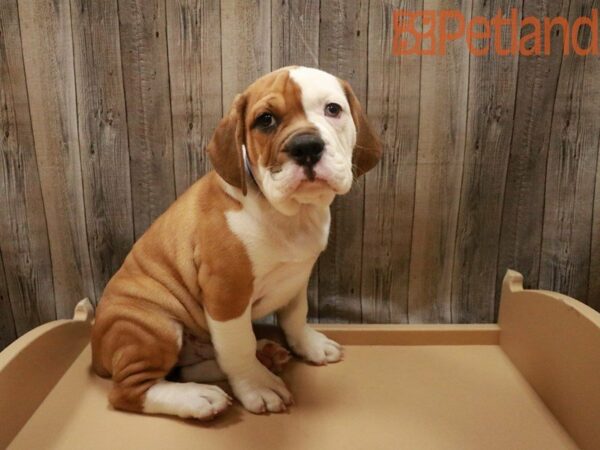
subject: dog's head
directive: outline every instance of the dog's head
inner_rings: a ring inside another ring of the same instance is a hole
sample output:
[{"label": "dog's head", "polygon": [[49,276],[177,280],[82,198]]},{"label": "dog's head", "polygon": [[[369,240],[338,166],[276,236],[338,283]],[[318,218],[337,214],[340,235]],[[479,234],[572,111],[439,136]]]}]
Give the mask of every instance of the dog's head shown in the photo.
[{"label": "dog's head", "polygon": [[376,165],[381,156],[382,148],[380,141],[369,125],[361,106],[348,83],[320,70],[303,67],[291,67],[277,70],[260,78],[235,98],[230,111],[221,121],[206,149],[218,174],[228,183],[240,189],[246,194],[248,177],[253,177],[267,200],[279,211],[288,215],[297,214],[302,203],[329,205],[336,194],[345,194],[350,190],[353,180]]}]

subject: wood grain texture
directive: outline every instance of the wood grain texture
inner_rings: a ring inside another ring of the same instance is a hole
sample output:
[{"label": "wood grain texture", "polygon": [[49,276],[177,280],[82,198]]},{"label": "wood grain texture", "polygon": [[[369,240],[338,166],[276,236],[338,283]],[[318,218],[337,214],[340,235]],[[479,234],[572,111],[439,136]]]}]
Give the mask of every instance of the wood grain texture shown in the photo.
[{"label": "wood grain texture", "polygon": [[269,1],[251,2],[241,2],[233,0],[221,0],[221,39],[223,111],[228,111],[236,94],[244,91],[248,85],[271,70],[271,5]]},{"label": "wood grain texture", "polygon": [[[383,160],[373,171],[358,180],[350,194],[334,201],[331,239],[309,282],[309,320],[327,322],[485,322],[494,320],[501,280],[508,266],[523,272],[529,287],[559,290],[600,309],[600,57],[562,56],[563,29],[554,28],[550,56],[469,56],[464,40],[450,42],[446,56],[391,56],[393,9],[460,9],[467,20],[474,15],[492,16],[516,6],[522,16],[566,16],[570,22],[600,7],[600,0],[496,0],[481,2],[466,0],[272,0],[257,2],[226,0],[36,0],[5,0],[0,8],[0,347],[41,322],[71,315],[74,304],[84,295],[95,299],[141,232],[181,193],[211,167],[203,149],[235,94],[272,69],[293,64],[317,66],[350,81],[385,144]],[[591,35],[585,27],[577,37],[584,48]]]},{"label": "wood grain texture", "polygon": [[[410,254],[410,275],[408,294],[408,320],[413,323],[451,323],[451,291],[455,241],[464,157],[469,73],[469,52],[462,41],[448,42],[446,57],[423,57],[421,65],[420,116],[418,131],[418,147],[415,192],[414,216]],[[468,22],[471,14],[471,2],[458,0],[425,0],[423,8],[427,10],[459,10]],[[451,31],[456,31],[457,24],[453,21]]]},{"label": "wood grain texture", "polygon": [[[52,271],[56,304],[56,316],[60,318],[71,317],[75,304],[83,297],[94,299],[94,287],[87,241],[77,123],[77,107],[74,74],[70,0],[43,0],[32,2],[19,0],[19,13],[23,51],[32,125],[44,203],[52,261]],[[51,290],[47,281],[50,273],[40,274],[46,284],[40,302]],[[50,305],[45,305],[46,315],[50,315]]]},{"label": "wood grain texture", "polygon": [[172,121],[173,125],[173,143],[175,176],[177,195],[181,195],[190,185],[211,169],[210,163],[205,148],[222,116],[220,21],[220,1],[178,0],[167,2],[167,22]]},{"label": "wood grain texture", "polygon": [[[272,44],[271,55],[272,70],[291,65],[301,65],[309,67],[319,67],[319,38],[320,4],[319,0],[272,0],[271,7],[271,40]],[[309,315],[309,320],[318,322],[318,299],[319,271],[317,262],[312,272],[308,287]]]},{"label": "wood grain texture", "polygon": [[411,235],[412,229],[417,146],[419,129],[420,55],[399,56],[392,55],[394,28],[392,17],[394,9],[419,10],[423,7],[422,0],[393,2],[371,2],[370,6],[368,38],[368,113],[383,141],[384,155],[381,161],[365,178],[364,228],[362,236],[362,282],[361,297],[363,322],[408,322],[408,285]]},{"label": "wood grain texture", "polygon": [[[319,261],[319,321],[324,322],[358,322],[362,321],[361,286],[361,273],[364,197],[364,177],[360,177],[355,183],[351,191],[343,197],[337,198],[332,205],[332,223],[328,246]],[[319,58],[320,68],[348,81],[362,105],[367,106],[367,65],[363,63],[367,60],[368,42],[368,1],[357,1],[347,2],[339,0],[323,2],[320,9],[319,48]],[[360,65],[356,61],[363,61]]]},{"label": "wood grain texture", "polygon": [[[500,291],[501,284],[507,269],[511,268],[523,274],[528,287],[538,285],[544,210],[544,196],[546,181],[546,170],[551,127],[539,125],[552,123],[558,79],[562,60],[563,28],[556,28],[556,32],[551,35],[552,51],[550,55],[519,56],[517,100],[513,133],[506,180],[496,282],[496,293]],[[523,16],[547,17],[568,16],[569,1],[543,0],[536,2],[524,2]],[[495,311],[498,311],[499,296],[496,295]],[[522,31],[522,36],[532,31],[528,28]]]},{"label": "wood grain texture", "polygon": [[173,153],[167,48],[165,0],[118,0],[118,10],[120,25],[120,43],[127,115],[135,238],[139,238],[149,226],[176,198]]},{"label": "wood grain texture", "polygon": [[76,79],[78,123],[88,242],[96,299],[100,299],[105,285],[120,266],[133,244],[134,240],[126,111],[121,66],[117,4],[116,0],[108,0],[100,2],[90,2],[83,0],[71,0],[75,75]]},{"label": "wood grain texture", "polygon": [[[600,123],[598,119],[598,111],[600,107],[598,81],[595,63],[591,63],[589,71],[586,62],[598,56],[583,57],[571,54],[563,58],[554,108],[546,177],[545,208],[539,284],[541,288],[555,290],[587,302],[595,182],[600,140]],[[571,0],[569,18],[571,22],[581,15],[590,16],[592,7],[598,7],[598,1]],[[588,47],[590,36],[589,32],[580,32],[578,39],[581,47]]]},{"label": "wood grain texture", "polygon": [[[596,171],[595,187],[591,236],[590,266],[589,271],[589,286],[587,300],[588,305],[600,312],[600,174],[600,154],[599,154]],[[600,58],[588,58],[586,62],[586,78],[588,82],[592,80],[600,80]],[[590,87],[590,91],[586,94],[596,103],[598,109],[593,114],[597,115],[600,110],[600,83],[596,82]]]},{"label": "wood grain texture", "polygon": [[14,316],[13,316],[12,311],[6,278],[6,273],[4,268],[2,255],[0,251],[0,351],[7,347],[8,345],[18,337],[16,332]]},{"label": "wood grain texture", "polygon": [[[518,60],[517,56],[500,56],[491,50],[487,56],[470,56],[468,112],[465,152],[452,281],[452,318],[454,322],[491,322],[494,318],[494,307],[495,285],[504,189],[514,115]],[[516,8],[522,11],[521,0],[494,0],[487,2],[473,2],[472,17],[480,15],[491,17],[499,10],[506,11]],[[505,26],[502,40],[506,49],[510,33]]]},{"label": "wood grain texture", "polygon": [[271,23],[271,39],[272,45],[271,52],[271,62],[273,70],[282,67],[292,65],[299,65],[311,67],[319,67],[319,42],[320,0],[272,0],[271,12],[272,16]]},{"label": "wood grain texture", "polygon": [[56,317],[48,234],[39,177],[28,100],[23,61],[19,20],[16,0],[9,0],[0,9],[0,249],[0,254],[4,256],[5,264],[0,263],[0,323],[0,348],[7,345],[17,334],[21,335],[29,329]]}]

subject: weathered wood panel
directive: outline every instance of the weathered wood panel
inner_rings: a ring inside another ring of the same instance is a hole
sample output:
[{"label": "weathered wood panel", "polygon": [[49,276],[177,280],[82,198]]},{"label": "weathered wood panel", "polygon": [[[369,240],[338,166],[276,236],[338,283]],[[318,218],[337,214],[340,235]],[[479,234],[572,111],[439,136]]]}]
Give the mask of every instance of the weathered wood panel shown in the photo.
[{"label": "weathered wood panel", "polygon": [[320,4],[319,0],[272,0],[271,22],[272,26],[271,35],[272,48],[271,61],[273,70],[282,67],[293,65],[301,65],[311,67],[319,67],[319,38]]},{"label": "weathered wood panel", "polygon": [[[0,347],[42,321],[71,315],[73,304],[83,296],[97,297],[137,237],[184,190],[211,167],[203,149],[235,94],[269,70],[292,64],[318,66],[350,81],[386,145],[382,164],[358,181],[350,194],[334,201],[331,242],[313,274],[309,287],[310,319],[328,322],[468,322],[493,320],[502,276],[507,266],[523,271],[529,286],[555,289],[577,297],[600,309],[600,98],[600,57],[562,56],[563,30],[554,28],[550,56],[468,56],[466,41],[449,42],[446,56],[391,56],[393,9],[421,10],[460,9],[466,18],[518,8],[521,15],[580,17],[599,7],[599,0],[497,0],[479,3],[468,0],[337,0],[238,2],[231,0],[109,0],[98,2],[79,0],[6,0],[0,9]],[[585,27],[577,38],[584,48],[591,35]],[[502,43],[508,45],[508,29]]]},{"label": "weathered wood panel", "polygon": [[[504,189],[510,143],[512,135],[517,78],[518,56],[501,56],[490,50],[487,56],[471,55],[470,60],[468,111],[465,152],[452,281],[452,319],[456,322],[488,322],[494,319],[494,307],[495,285]],[[499,9],[506,12],[514,8],[522,10],[521,0],[493,0],[488,2],[473,2],[472,16],[492,17]],[[505,26],[502,37],[503,47],[506,48],[510,33]],[[490,46],[494,45],[495,37],[491,41]]]},{"label": "weathered wood panel", "polygon": [[[583,301],[587,301],[595,182],[600,138],[600,124],[598,117],[600,102],[598,96],[598,74],[594,72],[595,64],[590,65],[591,69],[587,70],[586,63],[581,56],[571,54],[563,57],[555,103],[547,165],[542,254],[540,265],[540,287],[560,291]],[[592,6],[598,7],[598,3],[582,0],[571,0],[569,18],[571,23],[581,15],[590,16]],[[581,47],[585,48],[589,45],[590,33],[580,31],[578,40]],[[588,55],[587,60],[598,57]]]},{"label": "weathered wood panel", "polygon": [[248,85],[258,78],[271,70],[271,6],[269,1],[253,2],[241,2],[233,0],[221,0],[221,38],[222,72],[223,111],[228,111],[236,94],[245,90]]},{"label": "weathered wood panel", "polygon": [[[335,200],[332,207],[332,226],[327,249],[320,259],[319,264],[319,319],[323,322],[358,322],[362,321],[361,288],[361,270],[364,202],[364,177],[360,177],[349,193]],[[367,59],[368,43],[367,39],[368,27],[368,1],[345,2],[340,0],[323,2],[320,9],[319,48],[319,62],[320,68],[335,74],[350,83],[358,99],[363,105],[367,105],[367,67],[364,63]]]},{"label": "weathered wood panel", "polygon": [[134,231],[136,240],[149,226],[175,199],[175,184],[170,100],[169,93],[165,0],[118,0],[118,9],[120,28],[120,43],[127,115],[132,193]]},{"label": "weathered wood panel", "polygon": [[365,178],[364,229],[362,237],[362,287],[361,292],[362,322],[408,322],[408,284],[414,202],[414,194],[420,106],[419,102],[421,59],[420,55],[407,55],[400,57],[392,55],[394,28],[392,18],[394,9],[419,10],[423,8],[423,0],[412,0],[384,3],[372,2],[370,6],[368,38],[368,113],[371,120],[376,125],[384,143],[384,155],[381,162]]},{"label": "weathered wood panel", "polygon": [[[448,43],[445,57],[423,57],[421,66],[420,115],[418,130],[418,148],[415,190],[414,218],[410,256],[410,279],[408,283],[408,313],[410,323],[451,323],[451,294],[455,241],[465,148],[465,132],[467,117],[467,103],[469,72],[469,52],[463,41],[452,41]],[[466,21],[470,20],[471,2],[456,0],[425,0],[424,9],[440,11],[449,9],[461,11]],[[459,25],[454,19],[449,26],[449,31],[456,32]]]},{"label": "weathered wood panel", "polygon": [[127,123],[121,66],[117,4],[116,0],[93,2],[82,0],[71,0],[75,75],[76,79],[78,123],[83,187],[87,225],[87,235],[96,299],[100,299],[105,285],[120,266],[132,245],[134,236],[133,229]]},{"label": "weathered wood panel", "polygon": [[17,338],[15,327],[15,323],[12,311],[5,274],[2,255],[0,251],[0,351],[1,351]]},{"label": "weathered wood panel", "polygon": [[211,168],[208,157],[204,150],[222,115],[221,68],[220,23],[220,1],[178,0],[167,2],[167,27],[173,132],[173,146],[176,188],[179,195]]},{"label": "weathered wood panel", "polygon": [[[589,277],[588,279],[589,285],[587,300],[588,305],[600,312],[600,142],[595,145],[599,153],[596,171],[592,226],[591,231],[591,243]],[[590,114],[593,122],[592,127],[596,127],[596,137],[600,139],[600,133],[598,129],[599,124],[597,119],[600,114],[600,58],[591,56],[586,58],[585,63],[585,82],[584,86],[587,99],[586,108],[583,112],[584,114]],[[600,9],[600,4],[597,0],[593,6]],[[591,118],[586,117],[587,127]],[[593,139],[586,144],[593,146]]]},{"label": "weathered wood panel", "polygon": [[[596,171],[595,189],[591,235],[591,244],[590,259],[588,300],[587,304],[600,312],[600,174],[600,148],[596,148],[599,154]],[[600,79],[600,58],[589,57],[586,62],[586,78],[588,82],[595,80],[597,81],[590,86],[587,94],[590,98],[589,106],[596,102],[596,110],[591,113],[597,117],[600,113]]]},{"label": "weathered wood panel", "polygon": [[[496,282],[496,292],[500,291],[502,280],[508,268],[516,269],[523,274],[528,286],[538,286],[544,208],[544,200],[546,181],[546,170],[551,127],[539,125],[551,123],[558,80],[562,60],[563,28],[557,27],[551,37],[552,51],[550,55],[519,56],[517,100],[506,182]],[[523,16],[547,17],[568,16],[569,1],[543,0],[536,2],[525,2],[523,6]],[[527,28],[522,31],[522,36],[531,32],[531,28]],[[498,309],[498,296],[496,296],[496,314]]]},{"label": "weathered wood panel", "polygon": [[23,61],[18,11],[16,0],[9,0],[0,9],[0,252],[7,264],[0,263],[0,316],[0,348],[4,347],[15,337],[15,333],[22,334],[31,328],[56,317],[48,234],[39,177],[28,100]]},{"label": "weathered wood panel", "polygon": [[[271,37],[272,47],[271,62],[273,70],[290,65],[301,65],[309,67],[319,67],[319,38],[320,4],[319,0],[272,0],[271,7]],[[319,271],[317,262],[311,276],[308,287],[309,317],[311,321],[318,321],[318,297]]]},{"label": "weathered wood panel", "polygon": [[[77,107],[75,87],[70,5],[68,0],[42,0],[35,2],[19,0],[19,12],[24,60],[33,132],[47,224],[52,261],[54,289],[56,304],[56,315],[60,318],[71,316],[76,303],[83,297],[94,299],[94,287],[87,241],[77,123]],[[43,303],[50,289],[46,288],[38,300]],[[49,273],[39,274],[46,281]]]}]

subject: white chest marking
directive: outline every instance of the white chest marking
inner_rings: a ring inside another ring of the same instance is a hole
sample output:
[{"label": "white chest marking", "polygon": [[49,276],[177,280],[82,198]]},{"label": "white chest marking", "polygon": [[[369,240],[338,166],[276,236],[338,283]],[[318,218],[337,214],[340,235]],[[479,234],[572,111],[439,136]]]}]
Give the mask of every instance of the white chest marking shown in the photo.
[{"label": "white chest marking", "polygon": [[[242,210],[226,212],[226,216],[230,229],[244,244],[252,264],[254,279],[253,293],[251,300],[253,304],[252,317],[257,318],[268,314],[287,304],[303,287],[308,280],[312,268],[318,256],[326,247],[330,223],[330,215],[329,208],[321,208],[311,205],[303,205],[301,213],[290,217],[275,211],[257,192],[249,192],[246,197],[235,196],[243,205]],[[237,194],[230,189],[230,195]]]}]

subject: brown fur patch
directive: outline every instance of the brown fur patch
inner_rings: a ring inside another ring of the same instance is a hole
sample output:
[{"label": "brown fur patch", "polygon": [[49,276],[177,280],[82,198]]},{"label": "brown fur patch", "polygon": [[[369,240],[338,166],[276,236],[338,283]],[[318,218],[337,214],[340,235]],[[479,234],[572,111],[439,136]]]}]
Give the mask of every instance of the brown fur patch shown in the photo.
[{"label": "brown fur patch", "polygon": [[242,242],[230,230],[224,213],[229,210],[239,210],[241,206],[238,201],[226,194],[219,185],[215,177],[214,182],[207,184],[203,197],[201,208],[202,219],[199,224],[199,234],[202,244],[198,248],[196,256],[196,263],[199,268],[198,275],[198,283],[202,290],[202,302],[207,312],[213,319],[221,321],[229,320],[240,316],[248,305],[252,292],[254,278],[250,259]]},{"label": "brown fur patch", "polygon": [[[304,132],[318,132],[313,124],[308,121],[301,100],[301,91],[299,87],[291,78],[288,70],[281,70],[272,73],[258,80],[248,88],[245,94],[247,98],[247,107],[245,119],[246,143],[250,158],[254,164],[259,163],[264,166],[273,167],[281,165],[290,158],[283,150],[289,138],[296,134]],[[252,126],[256,119],[265,112],[273,114],[277,122],[277,128],[272,132],[266,133]]]},{"label": "brown fur patch", "polygon": [[350,105],[351,112],[357,132],[357,138],[355,147],[353,151],[353,164],[355,175],[357,177],[367,172],[375,166],[381,158],[382,154],[382,144],[378,136],[371,126],[360,104],[349,83],[344,80],[339,80]]},{"label": "brown fur patch", "polygon": [[[226,212],[240,209],[242,204],[225,192],[217,173],[211,172],[193,185],[157,219],[135,245],[122,266],[107,285],[98,309],[92,335],[93,367],[98,374],[105,376],[112,375],[114,385],[109,398],[115,407],[135,411],[142,411],[146,390],[167,374],[177,362],[180,344],[177,327],[181,324],[193,333],[201,334],[205,325],[205,312],[218,321],[230,320],[240,316],[249,304],[254,281],[251,263],[244,245],[228,226]],[[300,90],[284,68],[258,80],[236,99],[232,108],[215,133],[208,149],[216,169],[227,182],[245,191],[244,169],[241,157],[241,144],[245,143],[252,163],[275,167],[289,158],[284,150],[287,140],[296,133],[317,131],[304,114]],[[347,93],[358,130],[357,165],[361,170],[374,164],[382,149],[365,121],[364,115],[350,89]],[[265,112],[273,113],[279,125],[271,131],[254,128],[256,118]]]},{"label": "brown fur patch", "polygon": [[169,372],[176,363],[180,345],[176,330],[178,323],[199,334],[205,324],[205,311],[217,320],[228,320],[239,316],[247,306],[252,292],[253,282],[252,267],[244,246],[228,227],[225,214],[229,210],[237,210],[242,206],[224,191],[217,175],[212,171],[197,182],[160,216],[136,243],[122,266],[107,285],[97,311],[92,334],[93,367],[98,374],[105,376],[112,375],[115,384],[109,399],[117,408],[140,411],[146,390]]}]

